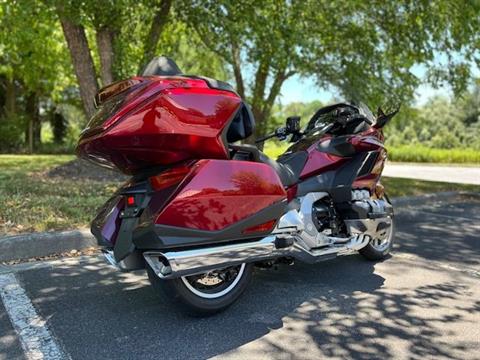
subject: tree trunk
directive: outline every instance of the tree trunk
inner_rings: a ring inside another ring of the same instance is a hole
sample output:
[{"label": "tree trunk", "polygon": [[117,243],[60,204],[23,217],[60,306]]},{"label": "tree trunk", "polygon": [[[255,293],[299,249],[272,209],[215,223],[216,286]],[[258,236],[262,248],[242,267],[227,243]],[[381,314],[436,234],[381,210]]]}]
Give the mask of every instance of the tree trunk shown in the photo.
[{"label": "tree trunk", "polygon": [[[247,143],[254,144],[256,138],[266,135],[268,118],[270,117],[274,102],[278,95],[283,84],[286,79],[294,74],[293,71],[286,73],[285,69],[281,69],[277,71],[269,90],[268,95],[265,94],[266,82],[268,75],[265,68],[259,68],[257,71],[256,81],[254,89],[254,93],[256,95],[252,101],[252,112],[255,118],[256,124],[254,135],[247,139]],[[260,150],[263,150],[264,142],[257,145]]]},{"label": "tree trunk", "polygon": [[16,104],[17,100],[16,95],[16,91],[15,80],[10,80],[6,78],[5,85],[5,114],[8,116],[16,113]]},{"label": "tree trunk", "polygon": [[64,34],[70,53],[72,62],[80,89],[80,93],[85,111],[87,117],[91,117],[95,111],[94,98],[98,90],[98,86],[96,78],[96,74],[94,65],[85,33],[85,30],[83,26],[74,23],[65,17],[64,18],[59,10],[59,16]]},{"label": "tree trunk", "polygon": [[243,77],[241,69],[241,64],[240,51],[237,45],[233,42],[232,43],[232,63],[236,85],[237,91],[240,96],[240,97],[245,98],[245,90]]},{"label": "tree trunk", "polygon": [[41,137],[40,139],[41,131],[41,126],[39,110],[38,105],[38,98],[36,93],[32,92],[27,95],[26,102],[26,113],[28,120],[26,128],[26,141],[28,148],[29,153],[33,153],[37,149],[41,142]]},{"label": "tree trunk", "polygon": [[102,86],[108,85],[114,82],[113,70],[114,54],[113,46],[114,36],[114,32],[106,28],[101,28],[96,30],[96,41],[99,54],[101,69],[100,67],[100,71]]},{"label": "tree trunk", "polygon": [[162,0],[153,20],[148,34],[144,44],[144,50],[143,54],[142,59],[139,65],[138,71],[139,75],[143,69],[149,61],[151,61],[156,54],[155,53],[158,42],[164,28],[168,20],[168,17],[172,3],[172,0]]}]

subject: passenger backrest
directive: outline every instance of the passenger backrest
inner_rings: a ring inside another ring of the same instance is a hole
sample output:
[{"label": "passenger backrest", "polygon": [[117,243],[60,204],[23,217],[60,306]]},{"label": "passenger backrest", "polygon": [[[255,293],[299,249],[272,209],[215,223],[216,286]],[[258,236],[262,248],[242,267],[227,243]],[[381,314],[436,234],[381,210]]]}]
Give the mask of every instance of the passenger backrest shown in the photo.
[{"label": "passenger backrest", "polygon": [[158,56],[160,57],[156,57],[148,63],[140,75],[145,76],[173,76],[182,75],[182,72],[177,65],[173,60],[167,57],[163,56]]},{"label": "passenger backrest", "polygon": [[255,126],[254,118],[249,108],[246,104],[242,104],[240,109],[237,113],[235,117],[232,121],[228,129],[227,134],[227,142],[230,143],[245,139],[253,134]]}]

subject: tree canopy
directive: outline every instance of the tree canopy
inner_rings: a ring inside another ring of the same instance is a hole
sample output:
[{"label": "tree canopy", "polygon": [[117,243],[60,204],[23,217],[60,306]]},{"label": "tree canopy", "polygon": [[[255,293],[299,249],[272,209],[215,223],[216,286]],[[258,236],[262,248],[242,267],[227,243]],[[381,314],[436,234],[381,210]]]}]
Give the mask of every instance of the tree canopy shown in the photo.
[{"label": "tree canopy", "polygon": [[[207,46],[229,63],[233,70],[238,92],[249,99],[256,117],[260,124],[258,131],[262,134],[266,128],[266,120],[284,81],[292,75],[315,76],[319,86],[333,86],[346,98],[378,104],[387,100],[409,101],[420,80],[413,70],[418,65],[426,69],[430,81],[437,85],[444,81],[450,83],[457,92],[464,91],[470,77],[471,63],[480,63],[480,55],[477,50],[480,43],[480,3],[444,0],[426,1],[377,1],[365,0],[309,1],[246,0],[235,2],[224,0],[185,0],[178,4],[183,20],[199,33]],[[446,64],[436,62],[440,58],[445,58]]]},{"label": "tree canopy", "polygon": [[[117,80],[136,75],[153,56],[162,54],[174,58],[185,73],[204,75],[234,82],[238,92],[251,106],[257,121],[257,136],[267,132],[277,120],[279,112],[277,100],[285,81],[294,75],[314,78],[318,86],[332,88],[342,97],[366,102],[373,107],[392,101],[409,103],[421,81],[426,80],[435,86],[449,84],[457,95],[464,94],[472,79],[471,68],[480,65],[480,2],[444,0],[421,1],[311,0],[300,1],[270,0],[259,1],[251,0],[121,0],[117,1],[69,0],[12,0],[0,2],[1,29],[0,42],[0,139],[4,148],[29,145],[30,151],[39,146],[42,123],[55,127],[56,141],[62,143],[61,126],[81,127],[86,119],[77,110],[81,108],[88,118],[94,111],[93,96],[99,88]],[[475,116],[475,102],[470,102],[472,120]]]}]

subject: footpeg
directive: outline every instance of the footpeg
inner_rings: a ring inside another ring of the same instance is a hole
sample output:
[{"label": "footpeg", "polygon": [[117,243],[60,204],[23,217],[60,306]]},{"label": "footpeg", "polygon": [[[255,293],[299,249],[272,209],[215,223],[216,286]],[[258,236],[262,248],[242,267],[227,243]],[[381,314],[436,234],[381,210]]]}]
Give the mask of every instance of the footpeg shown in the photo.
[{"label": "footpeg", "polygon": [[294,239],[290,237],[286,238],[281,238],[277,237],[275,241],[275,245],[276,249],[282,249],[287,248],[293,245],[294,243]]}]

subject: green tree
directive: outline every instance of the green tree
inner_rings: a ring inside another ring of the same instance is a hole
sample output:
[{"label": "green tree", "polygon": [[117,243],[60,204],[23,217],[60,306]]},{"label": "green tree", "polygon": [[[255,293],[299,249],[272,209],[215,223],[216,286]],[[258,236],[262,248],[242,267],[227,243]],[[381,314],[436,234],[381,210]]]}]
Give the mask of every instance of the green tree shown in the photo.
[{"label": "green tree", "polygon": [[[60,99],[61,89],[72,84],[70,74],[71,70],[70,66],[64,55],[65,49],[62,34],[50,8],[42,3],[30,0],[0,2],[0,17],[2,21],[2,30],[0,34],[0,74],[5,90],[5,100],[0,120],[1,133],[9,134],[6,139],[2,139],[1,147],[8,147],[9,142],[14,146],[18,146],[21,142],[18,137],[21,130],[25,135],[24,139],[30,151],[35,150],[40,144],[40,134],[42,115]],[[5,130],[1,125],[6,125]]]},{"label": "green tree", "polygon": [[[245,0],[232,2],[227,0],[183,0],[177,6],[180,14],[200,35],[205,44],[219,55],[232,67],[238,93],[249,100],[258,125],[256,135],[264,134],[273,105],[284,81],[294,74],[315,76],[319,86],[333,86],[345,97],[378,105],[389,98],[410,100],[419,80],[413,71],[419,64],[427,69],[430,81],[437,84],[443,81],[449,81],[458,92],[464,89],[470,77],[470,63],[480,61],[478,52],[480,20],[480,2],[442,0],[428,1],[403,1],[395,2],[356,0],[317,1]],[[448,66],[434,61],[444,56]]]}]

